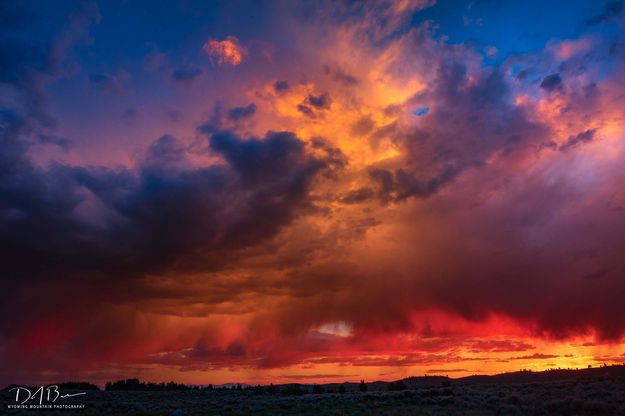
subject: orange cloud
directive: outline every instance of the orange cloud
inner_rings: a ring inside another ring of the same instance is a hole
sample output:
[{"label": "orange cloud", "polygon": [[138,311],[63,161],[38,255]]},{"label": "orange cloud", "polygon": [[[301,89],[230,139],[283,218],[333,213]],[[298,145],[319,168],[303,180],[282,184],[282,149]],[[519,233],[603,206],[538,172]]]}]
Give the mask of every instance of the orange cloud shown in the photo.
[{"label": "orange cloud", "polygon": [[225,65],[236,66],[242,63],[247,53],[247,49],[240,43],[239,39],[233,36],[229,36],[223,40],[216,40],[210,39],[204,44],[202,49],[208,54],[213,64],[221,66]]}]

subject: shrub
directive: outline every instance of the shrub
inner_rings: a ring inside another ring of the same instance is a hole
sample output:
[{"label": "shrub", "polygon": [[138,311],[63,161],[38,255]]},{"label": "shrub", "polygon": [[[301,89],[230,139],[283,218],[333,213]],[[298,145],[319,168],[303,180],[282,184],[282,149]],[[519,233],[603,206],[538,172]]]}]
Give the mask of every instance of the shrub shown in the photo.
[{"label": "shrub", "polygon": [[292,384],[294,385],[289,385],[284,388],[281,390],[281,394],[287,396],[296,396],[305,394],[307,392],[298,384]]},{"label": "shrub", "polygon": [[366,392],[367,390],[367,385],[364,380],[361,380],[359,387],[359,390],[362,392]]},{"label": "shrub", "polygon": [[324,387],[319,385],[314,385],[312,389],[312,393],[315,394],[323,394],[325,391]]},{"label": "shrub", "polygon": [[511,404],[503,404],[497,411],[497,415],[507,415],[505,416],[514,415],[520,415],[521,411],[515,406]]},{"label": "shrub", "polygon": [[388,390],[391,391],[399,391],[407,389],[405,383],[401,380],[393,382],[392,382],[388,384]]}]

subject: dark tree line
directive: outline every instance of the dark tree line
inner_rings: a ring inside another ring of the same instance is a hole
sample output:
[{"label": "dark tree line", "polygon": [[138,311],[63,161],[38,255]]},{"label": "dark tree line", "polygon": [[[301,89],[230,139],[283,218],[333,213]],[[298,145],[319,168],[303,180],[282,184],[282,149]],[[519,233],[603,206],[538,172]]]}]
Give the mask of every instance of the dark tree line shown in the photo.
[{"label": "dark tree line", "polygon": [[125,380],[120,380],[113,382],[107,382],[105,386],[105,390],[110,391],[166,391],[177,390],[175,391],[200,389],[199,387],[176,383],[172,381],[165,383],[142,382],[138,379],[127,379]]}]

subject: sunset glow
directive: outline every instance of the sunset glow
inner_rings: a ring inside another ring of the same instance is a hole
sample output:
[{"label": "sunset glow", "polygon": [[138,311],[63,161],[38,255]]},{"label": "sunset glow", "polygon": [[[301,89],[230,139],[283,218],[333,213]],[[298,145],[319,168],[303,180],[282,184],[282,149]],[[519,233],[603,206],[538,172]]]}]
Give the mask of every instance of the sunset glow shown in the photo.
[{"label": "sunset glow", "polygon": [[3,2],[0,83],[0,383],[5,384],[85,380],[98,384],[122,378],[202,384],[370,381],[429,375],[459,376],[625,363],[625,10],[599,2],[514,2],[409,0],[358,2],[154,2],[132,1],[62,2]]}]

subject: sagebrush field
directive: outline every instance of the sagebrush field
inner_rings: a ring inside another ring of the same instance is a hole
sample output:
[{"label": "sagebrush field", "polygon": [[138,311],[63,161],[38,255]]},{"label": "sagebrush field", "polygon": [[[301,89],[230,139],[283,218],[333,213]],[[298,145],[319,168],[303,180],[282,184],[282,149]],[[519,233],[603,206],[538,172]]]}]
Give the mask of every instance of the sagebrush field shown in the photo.
[{"label": "sagebrush field", "polygon": [[[231,389],[222,388],[163,391],[129,391],[101,390],[87,391],[86,395],[74,398],[74,402],[86,404],[83,410],[42,411],[47,415],[55,414],[161,416],[206,415],[216,416],[255,415],[459,415],[625,415],[625,379],[622,375],[625,365],[576,371],[566,370],[539,373],[523,372],[503,374],[495,376],[477,376],[453,380],[442,377],[425,377],[411,378],[392,383],[379,382],[367,383],[365,389],[360,383],[350,383],[323,385],[301,385],[297,384]],[[10,414],[41,414],[42,410],[6,410]],[[13,397],[6,389],[3,393],[3,405],[12,402]]]}]

